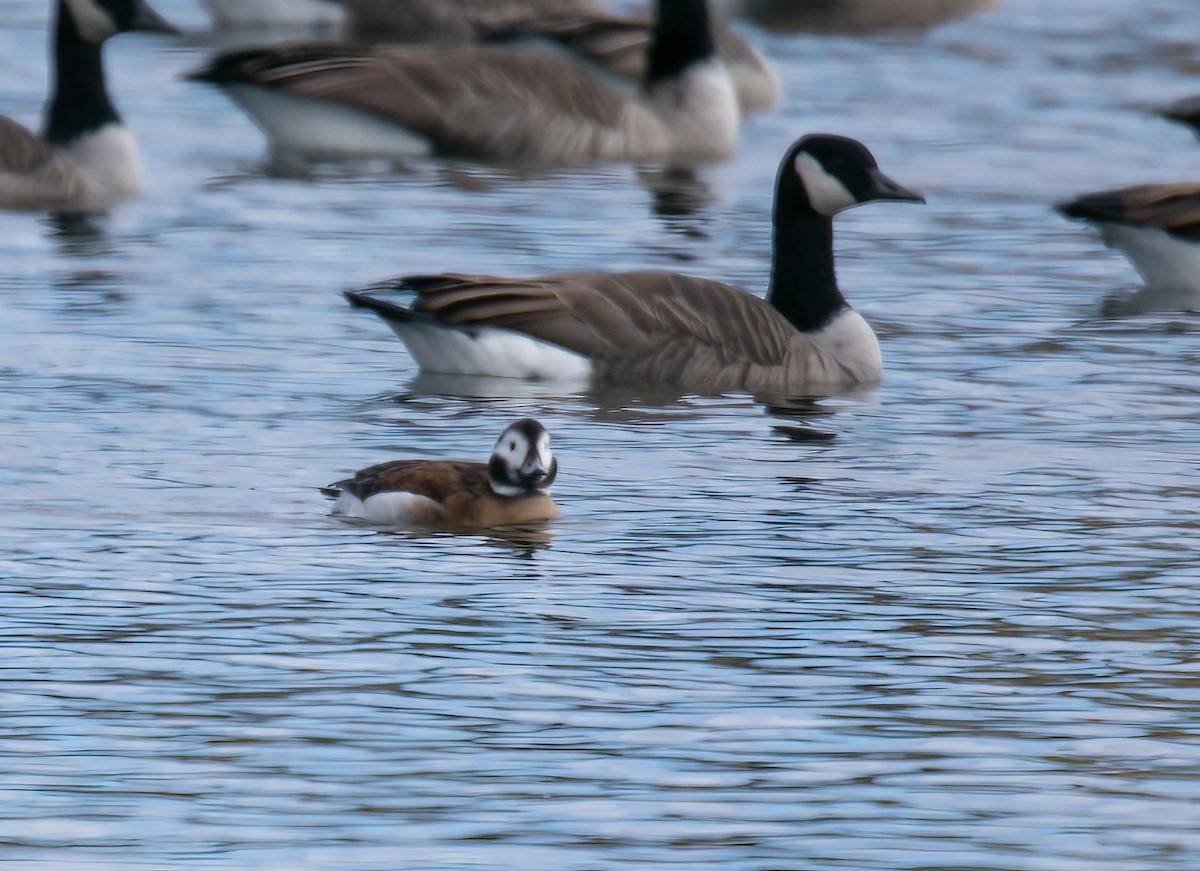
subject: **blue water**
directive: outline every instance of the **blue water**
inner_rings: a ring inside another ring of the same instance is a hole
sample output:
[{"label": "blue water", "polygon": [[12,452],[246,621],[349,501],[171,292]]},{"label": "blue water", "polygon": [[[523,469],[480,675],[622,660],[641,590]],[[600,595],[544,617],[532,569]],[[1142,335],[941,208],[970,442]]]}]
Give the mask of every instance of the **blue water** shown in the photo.
[{"label": "blue water", "polygon": [[[993,10],[924,30],[842,36],[742,29],[777,65],[789,96],[778,110],[748,120],[735,159],[703,170],[700,212],[663,217],[634,169],[611,165],[516,178],[471,165],[319,168],[307,179],[267,173],[263,138],[220,93],[177,77],[206,57],[211,40],[121,36],[107,48],[112,93],[143,147],[148,195],[85,232],[65,232],[41,216],[0,213],[0,478],[8,503],[0,528],[0,863],[30,869],[723,869],[730,871],[1192,871],[1200,866],[1200,588],[1196,549],[1199,323],[1188,310],[1112,315],[1138,291],[1132,268],[1048,204],[1089,189],[1200,176],[1200,148],[1188,132],[1148,114],[1149,107],[1200,90],[1194,4],[1184,0],[1002,0]],[[927,194],[928,206],[870,205],[838,219],[839,274],[846,294],[879,331],[888,374],[879,390],[824,400],[796,421],[746,398],[570,393],[528,385],[418,379],[409,356],[379,321],[346,305],[337,291],[400,273],[458,270],[520,275],[569,268],[669,267],[763,289],[768,265],[770,193],[778,158],[792,138],[819,129],[863,139],[892,177]],[[504,422],[529,414],[550,428],[561,467],[555,494],[564,516],[540,530],[488,535],[404,534],[331,519],[316,488],[371,463],[402,456],[482,458]],[[45,92],[45,2],[10,0],[0,35],[0,111],[35,124]],[[160,11],[196,32],[207,25],[199,6],[159,1]],[[823,442],[788,438],[798,424],[836,436]]]}]

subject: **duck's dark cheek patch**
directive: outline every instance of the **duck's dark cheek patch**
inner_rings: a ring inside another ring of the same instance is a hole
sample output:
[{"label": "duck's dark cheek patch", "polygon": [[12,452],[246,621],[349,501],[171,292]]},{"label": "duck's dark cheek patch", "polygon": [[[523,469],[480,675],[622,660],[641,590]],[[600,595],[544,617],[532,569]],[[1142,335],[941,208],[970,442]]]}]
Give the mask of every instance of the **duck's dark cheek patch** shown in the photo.
[{"label": "duck's dark cheek patch", "polygon": [[503,481],[511,480],[508,466],[501,457],[494,455],[489,460],[489,474],[494,480]]}]

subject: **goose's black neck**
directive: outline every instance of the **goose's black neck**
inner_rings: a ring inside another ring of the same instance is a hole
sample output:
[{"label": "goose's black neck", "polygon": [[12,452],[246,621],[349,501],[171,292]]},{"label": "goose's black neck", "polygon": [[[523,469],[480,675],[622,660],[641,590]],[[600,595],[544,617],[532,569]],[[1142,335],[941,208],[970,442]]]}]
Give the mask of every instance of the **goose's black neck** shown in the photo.
[{"label": "goose's black neck", "polygon": [[644,85],[648,87],[677,75],[691,65],[714,56],[715,49],[710,27],[707,0],[659,0],[655,29],[647,51],[647,61]]},{"label": "goose's black neck", "polygon": [[47,110],[45,138],[50,142],[63,145],[108,123],[120,121],[106,90],[100,45],[83,39],[70,12],[64,5],[64,0],[59,0],[57,7],[57,23],[55,35],[55,68],[50,100]]},{"label": "goose's black neck", "polygon": [[832,244],[832,219],[815,212],[805,204],[803,208],[790,207],[781,194],[776,201],[773,234],[772,270],[767,300],[800,331],[815,331],[828,324],[847,304],[837,285]]}]

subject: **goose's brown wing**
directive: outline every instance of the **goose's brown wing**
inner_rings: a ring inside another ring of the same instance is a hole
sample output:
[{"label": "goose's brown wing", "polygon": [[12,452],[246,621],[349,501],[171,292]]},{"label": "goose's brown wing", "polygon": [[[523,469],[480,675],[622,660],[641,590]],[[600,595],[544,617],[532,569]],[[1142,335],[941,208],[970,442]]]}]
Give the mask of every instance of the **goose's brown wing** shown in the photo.
[{"label": "goose's brown wing", "polygon": [[796,335],[795,328],[764,300],[720,282],[663,271],[640,271],[623,273],[583,272],[562,273],[533,279],[511,279],[486,276],[452,275],[404,278],[402,284],[418,293],[413,309],[449,325],[504,327],[616,366],[635,364],[666,369],[673,360],[690,359],[689,368],[746,364],[769,366],[783,365]]}]

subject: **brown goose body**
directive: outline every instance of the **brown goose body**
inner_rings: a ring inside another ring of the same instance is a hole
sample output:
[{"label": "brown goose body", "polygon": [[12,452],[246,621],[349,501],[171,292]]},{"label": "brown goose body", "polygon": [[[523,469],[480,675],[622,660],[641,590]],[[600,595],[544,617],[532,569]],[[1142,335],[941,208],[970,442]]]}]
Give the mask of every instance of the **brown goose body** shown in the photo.
[{"label": "brown goose body", "polygon": [[[437,50],[385,48],[352,50],[341,46],[314,44],[226,58],[237,62],[250,87],[271,88],[291,97],[318,100],[363,111],[372,117],[392,122],[430,145],[434,153],[514,164],[570,163],[588,160],[660,159],[672,153],[673,141],[651,111],[640,102],[628,100],[617,88],[601,84],[584,68],[552,55],[535,55],[511,48],[465,47]],[[245,103],[244,83],[232,86],[231,95]],[[447,68],[456,69],[456,75],[444,75]]]},{"label": "brown goose body", "polygon": [[[879,350],[869,329],[855,311],[847,310],[842,335],[861,325],[874,345],[874,353],[851,358],[839,353],[838,335],[814,336],[800,332],[776,309],[760,297],[718,281],[664,271],[618,273],[582,271],[527,278],[453,274],[407,277],[389,285],[417,294],[410,308],[372,295],[374,288],[346,294],[353,305],[372,308],[404,339],[410,327],[426,322],[465,331],[495,329],[510,331],[565,350],[589,362],[588,378],[597,385],[658,384],[710,394],[743,389],[754,393],[792,395],[809,390],[832,390],[879,380]],[[551,378],[571,368],[550,359],[544,373],[528,372],[523,377]],[[423,367],[437,371],[446,361],[418,359]],[[494,370],[460,374],[497,374]]]}]

